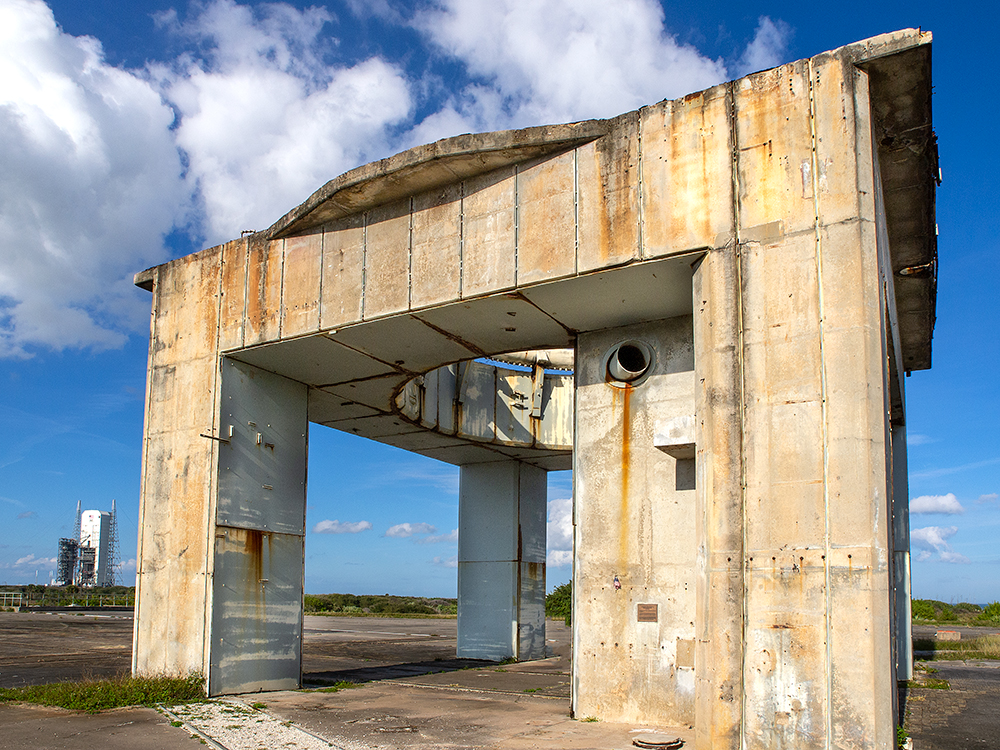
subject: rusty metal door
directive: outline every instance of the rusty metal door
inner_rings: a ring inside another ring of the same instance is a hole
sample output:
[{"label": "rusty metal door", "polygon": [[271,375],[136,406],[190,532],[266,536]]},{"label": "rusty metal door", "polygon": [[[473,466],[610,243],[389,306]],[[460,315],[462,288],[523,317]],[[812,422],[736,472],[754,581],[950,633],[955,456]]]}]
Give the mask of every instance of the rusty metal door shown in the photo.
[{"label": "rusty metal door", "polygon": [[307,439],[307,387],[301,383],[228,359],[223,361],[218,494],[215,528],[215,550],[209,691],[212,695],[299,687],[301,673],[301,646]]}]

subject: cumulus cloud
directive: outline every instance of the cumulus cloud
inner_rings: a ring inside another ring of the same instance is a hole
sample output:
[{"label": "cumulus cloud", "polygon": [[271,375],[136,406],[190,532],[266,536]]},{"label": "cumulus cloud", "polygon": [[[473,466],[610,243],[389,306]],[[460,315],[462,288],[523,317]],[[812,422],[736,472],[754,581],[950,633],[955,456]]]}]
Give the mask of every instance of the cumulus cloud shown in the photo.
[{"label": "cumulus cloud", "polygon": [[328,534],[358,533],[372,528],[372,524],[368,521],[350,522],[341,522],[337,520],[324,520],[317,523],[313,529],[313,533]]},{"label": "cumulus cloud", "polygon": [[[148,324],[148,297],[131,286],[132,273],[169,258],[164,238],[176,232],[205,245],[236,237],[245,229],[263,229],[337,174],[406,147],[459,133],[616,115],[644,104],[698,90],[731,77],[724,63],[677,41],[666,29],[662,7],[653,0],[496,0],[433,0],[405,18],[393,2],[349,0],[349,7],[384,24],[415,27],[465,83],[455,92],[422,71],[411,72],[379,55],[340,60],[330,12],[321,6],[298,9],[283,3],[238,4],[235,0],[207,0],[156,16],[178,53],[133,70],[108,65],[99,40],[63,33],[43,0],[7,0],[0,5],[0,291],[0,357],[29,357],[39,348],[114,348]],[[768,66],[781,60],[789,31],[782,23],[761,18],[751,45],[733,54],[734,66]]]},{"label": "cumulus cloud", "polygon": [[791,34],[791,28],[781,20],[775,21],[765,16],[759,19],[758,24],[754,37],[742,54],[733,72],[735,76],[740,76],[774,67],[784,62],[784,57]]},{"label": "cumulus cloud", "polygon": [[[599,0],[501,0],[485,5],[477,0],[440,0],[415,16],[414,24],[446,55],[463,62],[473,81],[424,124],[478,130],[485,126],[510,127],[613,116],[662,99],[677,97],[722,82],[730,76],[722,59],[709,59],[690,46],[681,44],[666,30],[662,6],[653,0],[620,0],[612,4]],[[761,17],[754,39],[742,55],[739,67],[758,69],[779,63],[785,51],[789,27]]]},{"label": "cumulus cloud", "polygon": [[910,499],[910,512],[914,514],[962,514],[966,511],[952,492],[945,495],[926,495]]},{"label": "cumulus cloud", "polygon": [[375,56],[346,67],[325,64],[324,56],[333,39],[320,33],[332,17],[324,8],[311,7],[300,11],[289,5],[276,3],[249,7],[227,0],[219,0],[195,7],[195,15],[182,21],[173,10],[158,19],[179,41],[196,46],[202,56],[184,55],[171,63],[152,66],[152,75],[180,117],[175,139],[190,163],[188,174],[204,207],[208,241],[212,243],[238,236],[243,229],[263,229],[335,175],[387,152],[388,128],[408,117],[411,107],[410,85],[401,69]]},{"label": "cumulus cloud", "polygon": [[438,556],[432,558],[432,564],[448,568],[458,568],[458,560],[457,556],[445,558]]},{"label": "cumulus cloud", "polygon": [[418,543],[425,544],[447,543],[454,544],[458,542],[458,530],[457,528],[449,532],[437,535],[435,534],[418,539]]},{"label": "cumulus cloud", "polygon": [[977,504],[997,504],[1000,500],[1000,496],[996,493],[988,493],[980,496],[977,500]]},{"label": "cumulus cloud", "polygon": [[56,565],[56,557],[47,558],[43,557],[40,558],[33,554],[29,554],[16,560],[13,564],[6,566],[10,568],[35,569],[43,570],[54,569]]},{"label": "cumulus cloud", "polygon": [[437,531],[436,527],[427,523],[418,523],[412,524],[407,522],[391,526],[386,532],[385,536],[395,538],[407,538],[414,535],[433,534]]},{"label": "cumulus cloud", "polygon": [[486,122],[515,126],[610,116],[653,102],[695,91],[725,80],[726,70],[721,60],[709,60],[692,47],[681,45],[665,31],[662,7],[651,0],[622,0],[613,4],[598,0],[499,0],[485,5],[477,0],[441,0],[415,17],[415,25],[446,54],[463,62],[475,81],[452,103],[458,113],[465,115],[473,129]]},{"label": "cumulus cloud", "polygon": [[130,283],[133,272],[165,258],[163,237],[180,221],[187,200],[180,159],[170,129],[175,116],[148,80],[106,64],[100,43],[91,37],[74,37],[59,31],[51,10],[40,0],[6,0],[0,10],[0,154],[0,357],[30,357],[32,347],[102,349],[120,346],[129,333],[148,325],[148,299]]},{"label": "cumulus cloud", "polygon": [[954,551],[948,541],[957,533],[958,528],[954,526],[946,527],[931,526],[910,530],[911,545],[919,551],[916,558],[917,562],[931,560],[936,552],[939,561],[950,563],[970,563],[969,559],[965,556]]},{"label": "cumulus cloud", "polygon": [[572,518],[573,504],[572,497],[563,497],[549,500],[548,505],[547,536],[547,552],[546,561],[548,567],[560,567],[572,564],[573,546],[573,527]]}]

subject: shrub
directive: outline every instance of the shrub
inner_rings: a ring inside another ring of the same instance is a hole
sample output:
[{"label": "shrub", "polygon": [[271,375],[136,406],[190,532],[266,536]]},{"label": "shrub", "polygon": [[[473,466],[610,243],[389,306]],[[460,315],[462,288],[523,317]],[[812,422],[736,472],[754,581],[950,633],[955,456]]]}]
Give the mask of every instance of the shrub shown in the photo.
[{"label": "shrub", "polygon": [[572,582],[570,581],[554,589],[551,593],[546,596],[545,603],[545,616],[566,618],[569,625],[568,617],[570,618],[572,610]]},{"label": "shrub", "polygon": [[982,609],[982,612],[980,618],[988,622],[1000,624],[1000,602],[995,601],[988,604]]},{"label": "shrub", "polygon": [[924,600],[914,599],[911,603],[912,616],[914,619],[929,620],[935,619],[936,613],[934,606],[930,601]]}]

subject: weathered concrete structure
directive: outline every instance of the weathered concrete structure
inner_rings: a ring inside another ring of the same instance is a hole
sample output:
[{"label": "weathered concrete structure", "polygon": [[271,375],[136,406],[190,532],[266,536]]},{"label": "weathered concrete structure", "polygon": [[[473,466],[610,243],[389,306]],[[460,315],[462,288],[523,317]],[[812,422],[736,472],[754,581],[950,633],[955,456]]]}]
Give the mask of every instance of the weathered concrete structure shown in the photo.
[{"label": "weathered concrete structure", "polygon": [[[299,681],[306,455],[309,422],[335,427],[461,466],[459,573],[461,655],[528,658],[542,653],[544,576],[544,471],[573,465],[575,489],[575,587],[573,709],[579,717],[694,724],[699,748],[890,748],[895,744],[895,680],[909,671],[904,373],[930,367],[936,280],[935,181],[938,175],[930,103],[930,34],[911,30],[875,38],[608,120],[452,138],[365,166],[336,178],[266,231],[156,267],[136,277],[154,295],[144,451],[134,671],[204,672],[211,693],[291,687]],[[510,351],[575,347],[574,375],[498,368],[474,359]]]}]

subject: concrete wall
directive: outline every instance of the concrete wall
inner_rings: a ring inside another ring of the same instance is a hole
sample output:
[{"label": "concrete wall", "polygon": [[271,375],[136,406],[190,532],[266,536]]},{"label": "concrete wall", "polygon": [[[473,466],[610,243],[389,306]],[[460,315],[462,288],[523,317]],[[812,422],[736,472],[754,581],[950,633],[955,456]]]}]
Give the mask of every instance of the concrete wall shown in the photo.
[{"label": "concrete wall", "polygon": [[[694,661],[697,565],[695,492],[681,462],[654,445],[659,426],[673,419],[695,415],[691,317],[680,318],[582,334],[578,338],[576,367],[577,395],[574,486],[575,516],[573,715],[619,721],[650,721],[687,724],[694,723],[695,689]],[[636,386],[608,383],[607,363],[609,350],[621,341],[638,341],[649,345],[654,357],[649,376]]]},{"label": "concrete wall", "polygon": [[201,434],[216,435],[219,422],[217,395],[220,287],[222,248],[215,248],[157,268],[153,293],[143,450],[143,464],[137,561],[137,595],[132,670],[137,674],[207,674],[210,585],[217,458],[214,441]]}]

